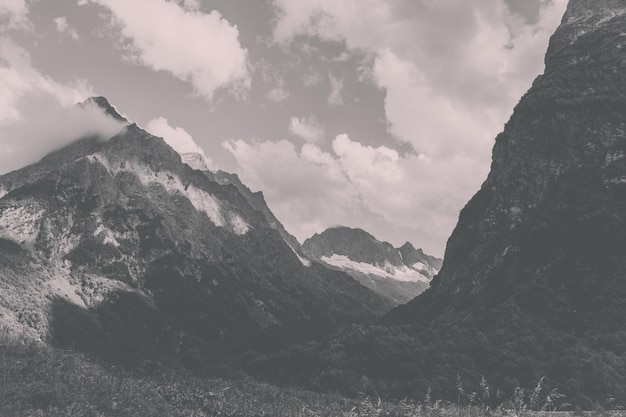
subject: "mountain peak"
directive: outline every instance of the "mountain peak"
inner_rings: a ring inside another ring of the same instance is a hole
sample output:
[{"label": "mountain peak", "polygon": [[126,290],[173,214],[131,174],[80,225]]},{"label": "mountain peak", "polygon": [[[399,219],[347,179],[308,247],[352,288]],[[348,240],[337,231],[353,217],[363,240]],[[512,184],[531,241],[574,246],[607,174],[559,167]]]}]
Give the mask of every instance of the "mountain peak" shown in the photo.
[{"label": "mountain peak", "polygon": [[409,250],[414,251],[416,250],[414,246],[408,241],[398,249],[404,250]]},{"label": "mountain peak", "polygon": [[111,105],[107,98],[103,96],[94,96],[89,98],[83,102],[79,104],[82,108],[88,105],[100,107],[99,108],[106,114],[116,120],[125,123],[129,122],[126,118],[121,115],[113,105]]}]

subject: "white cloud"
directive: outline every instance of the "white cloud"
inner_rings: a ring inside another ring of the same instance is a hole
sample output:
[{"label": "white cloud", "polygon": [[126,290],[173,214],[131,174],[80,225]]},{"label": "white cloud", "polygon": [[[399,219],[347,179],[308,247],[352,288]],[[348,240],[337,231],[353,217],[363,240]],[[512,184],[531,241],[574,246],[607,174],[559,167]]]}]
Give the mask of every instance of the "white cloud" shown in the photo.
[{"label": "white cloud", "polygon": [[212,167],[212,162],[205,154],[202,148],[195,142],[190,134],[184,129],[180,127],[172,127],[166,118],[162,117],[151,119],[146,126],[146,130],[156,136],[163,138],[167,144],[180,154],[191,153],[196,153],[202,155],[205,159],[208,165]]},{"label": "white cloud", "polygon": [[58,17],[54,19],[54,21],[56,28],[59,33],[63,33],[69,35],[73,40],[77,41],[79,40],[79,36],[75,29],[69,26],[65,17]]},{"label": "white cloud", "polygon": [[197,2],[184,1],[185,8],[174,2],[162,0],[135,0],[131,2],[124,0],[91,0],[109,8],[124,37],[131,42],[131,47],[126,49],[129,58],[156,71],[167,71],[177,78],[191,83],[198,94],[210,101],[218,88],[227,88],[237,93],[241,93],[249,89],[250,81],[247,65],[247,50],[242,47],[238,38],[239,32],[236,26],[232,25],[215,10],[207,14],[200,11],[194,6]]},{"label": "white cloud", "polygon": [[289,127],[289,133],[295,136],[302,138],[308,142],[317,142],[324,138],[324,129],[323,127],[315,116],[308,117],[291,117]]},{"label": "white cloud", "polygon": [[27,17],[28,11],[28,6],[25,0],[2,0],[0,3],[0,33],[8,29],[24,28],[29,26],[30,24]]},{"label": "white cloud", "polygon": [[0,98],[0,173],[5,173],[35,162],[46,154],[86,135],[100,135],[108,138],[120,130],[123,126],[93,107],[78,108],[74,105],[94,93],[81,80],[69,85],[61,84],[41,74],[32,66],[28,53],[16,44],[6,39],[0,39],[0,89],[3,93]]},{"label": "white cloud", "polygon": [[289,92],[283,88],[279,87],[278,87],[269,91],[267,95],[267,98],[275,102],[281,102],[285,100],[289,97]]},{"label": "white cloud", "polygon": [[303,83],[305,87],[311,87],[319,84],[322,80],[320,74],[316,72],[308,72],[310,73],[305,73],[303,77]]},{"label": "white cloud", "polygon": [[186,9],[194,11],[198,11],[199,10],[201,5],[199,0],[179,0],[179,3],[183,5]]},{"label": "white cloud", "polygon": [[244,182],[254,190],[262,190],[272,210],[290,232],[295,234],[300,241],[328,226],[328,219],[333,219],[333,225],[350,218],[358,219],[355,213],[359,213],[359,199],[354,189],[350,186],[335,159],[329,154],[323,152],[315,145],[305,144],[299,153],[292,142],[285,140],[274,142],[247,142],[243,140],[231,140],[224,143],[225,148],[231,152],[240,166],[238,172]]},{"label": "white cloud", "polygon": [[460,198],[467,200],[475,190],[470,189],[471,178],[456,178],[447,174],[452,167],[472,168],[472,160],[459,156],[442,164],[414,155],[400,156],[396,151],[384,146],[373,147],[364,145],[343,134],[336,137],[332,143],[332,152],[326,152],[313,143],[305,143],[299,151],[290,141],[247,142],[243,140],[232,140],[223,144],[236,159],[242,180],[253,189],[262,190],[271,208],[287,229],[302,241],[313,234],[339,224],[366,229],[378,237],[400,245],[404,241],[397,241],[398,236],[411,239],[431,253],[442,255],[444,242],[455,222],[459,209],[456,203],[458,189],[464,189]]},{"label": "white cloud", "polygon": [[91,90],[84,81],[78,80],[71,85],[63,85],[41,74],[32,66],[28,52],[9,39],[0,37],[0,91],[4,92],[0,96],[0,123],[5,123],[9,121],[19,121],[22,117],[20,110],[23,101],[27,101],[30,97],[40,95],[50,97],[64,107],[71,106],[92,94]]},{"label": "white cloud", "polygon": [[331,88],[331,92],[328,98],[328,104],[331,106],[338,106],[344,104],[343,91],[343,81],[333,76],[333,74],[329,72],[329,80]]},{"label": "white cloud", "polygon": [[[383,0],[274,0],[280,11],[274,34],[276,42],[287,43],[301,35],[315,36],[323,40],[345,42],[349,52],[357,52],[369,57],[360,79],[373,81],[385,94],[385,113],[390,133],[396,138],[409,143],[421,155],[394,158],[388,153],[384,159],[389,177],[382,183],[368,172],[358,160],[371,161],[365,151],[353,142],[343,144],[348,153],[339,158],[345,173],[354,172],[351,183],[356,183],[360,194],[369,209],[396,225],[408,224],[408,217],[415,217],[413,228],[421,229],[430,246],[441,248],[455,223],[460,210],[486,177],[494,138],[503,127],[514,106],[543,68],[543,59],[550,36],[558,25],[568,0],[542,1],[539,19],[531,24],[509,11],[503,0],[478,0],[474,2],[410,0],[387,1]],[[329,98],[329,104],[340,102],[341,82],[329,74],[334,93]],[[367,189],[386,197],[375,200],[368,197]],[[354,164],[349,172],[350,160]]]}]

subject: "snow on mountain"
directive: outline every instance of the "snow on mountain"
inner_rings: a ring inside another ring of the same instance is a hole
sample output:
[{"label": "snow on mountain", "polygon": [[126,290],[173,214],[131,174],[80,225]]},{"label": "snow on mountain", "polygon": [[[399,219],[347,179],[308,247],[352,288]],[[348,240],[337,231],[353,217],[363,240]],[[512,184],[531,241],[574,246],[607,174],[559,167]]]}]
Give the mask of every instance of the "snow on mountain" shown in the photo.
[{"label": "snow on mountain", "polygon": [[344,269],[348,269],[360,272],[366,275],[373,275],[379,277],[384,277],[404,282],[420,282],[429,283],[430,279],[415,269],[405,266],[400,267],[392,265],[388,263],[383,267],[376,266],[368,263],[352,261],[348,256],[333,254],[329,257],[324,256],[320,259],[329,265]]},{"label": "snow on mountain", "polygon": [[344,227],[334,227],[313,236],[303,243],[303,248],[306,255],[336,269],[344,271],[366,286],[391,300],[396,304],[406,303],[428,288],[430,281],[438,272],[441,266],[441,260],[425,254],[420,249],[416,249],[408,242],[400,248],[395,248],[387,242],[382,242],[363,230]]}]

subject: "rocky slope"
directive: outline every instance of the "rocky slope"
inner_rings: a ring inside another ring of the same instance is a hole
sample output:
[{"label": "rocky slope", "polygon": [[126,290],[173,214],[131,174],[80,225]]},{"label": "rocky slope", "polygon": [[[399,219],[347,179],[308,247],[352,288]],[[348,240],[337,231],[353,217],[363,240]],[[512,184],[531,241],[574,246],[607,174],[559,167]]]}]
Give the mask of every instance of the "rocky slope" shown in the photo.
[{"label": "rocky slope", "polygon": [[[242,193],[244,185],[218,179],[209,171],[194,170],[161,139],[153,136],[133,124],[125,124],[114,138],[86,137],[42,159],[36,164],[0,177],[0,266],[0,323],[62,346],[72,346],[122,363],[135,363],[138,358],[173,361],[191,349],[207,349],[220,343],[280,326],[332,327],[338,324],[370,320],[390,308],[388,302],[343,273],[334,271],[300,257],[282,235],[286,232],[257,195]],[[103,98],[96,101],[112,118],[114,109]]]},{"label": "rocky slope", "polygon": [[[557,390],[567,396],[567,402],[586,408],[626,405],[626,302],[626,75],[626,3],[622,0],[571,0],[562,24],[551,39],[544,72],[517,105],[503,132],[496,139],[489,177],[461,213],[457,226],[448,241],[443,267],[427,291],[409,303],[393,310],[383,319],[384,327],[359,328],[335,337],[331,342],[317,346],[312,356],[317,357],[322,370],[306,369],[312,381],[325,381],[328,375],[344,375],[335,385],[401,396],[432,387],[433,395],[466,402],[469,392],[484,392],[479,383],[483,375],[491,385],[491,392],[501,391],[512,396],[517,385],[532,389],[543,376],[543,394]],[[351,379],[350,368],[362,370],[367,379]],[[342,360],[351,361],[352,368],[342,366]],[[313,351],[310,346],[298,353]],[[279,366],[281,358],[271,366]]]},{"label": "rocky slope", "polygon": [[389,242],[380,242],[372,235],[360,229],[354,229],[346,227],[333,227],[313,236],[303,243],[303,250],[310,257],[351,275],[364,285],[389,299],[396,305],[407,302],[428,288],[429,282],[438,271],[441,266],[441,260],[424,254],[421,250],[417,250],[408,242],[400,248],[394,248]]}]

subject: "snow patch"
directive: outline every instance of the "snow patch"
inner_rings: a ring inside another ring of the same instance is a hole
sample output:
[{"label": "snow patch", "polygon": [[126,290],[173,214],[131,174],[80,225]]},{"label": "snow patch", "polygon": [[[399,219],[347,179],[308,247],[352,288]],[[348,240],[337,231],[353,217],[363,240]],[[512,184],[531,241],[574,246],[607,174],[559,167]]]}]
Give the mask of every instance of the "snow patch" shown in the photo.
[{"label": "snow patch", "polygon": [[430,283],[429,279],[421,273],[406,266],[398,267],[386,264],[383,268],[366,263],[353,261],[344,255],[331,254],[333,255],[329,257],[322,256],[321,260],[329,265],[344,269],[350,269],[368,275],[373,275],[392,279],[404,282],[421,282]]},{"label": "snow patch", "polygon": [[0,235],[19,243],[34,243],[39,233],[41,220],[45,211],[32,205],[25,205],[14,207],[6,207],[0,214]]},{"label": "snow patch", "polygon": [[1,198],[8,193],[8,191],[4,189],[4,188],[0,186],[0,198]]},{"label": "snow patch", "polygon": [[422,262],[418,261],[411,265],[411,268],[419,270],[429,270],[430,268],[430,267]]},{"label": "snow patch", "polygon": [[303,257],[299,254],[297,252],[287,241],[283,239],[285,242],[297,257],[303,266],[309,267],[311,266],[311,262],[310,260]]},{"label": "snow patch", "polygon": [[63,276],[57,276],[51,280],[47,282],[48,286],[51,288],[52,292],[73,303],[81,307],[86,308],[87,307],[82,299],[78,294],[77,291],[80,291],[80,288],[73,285]]}]

